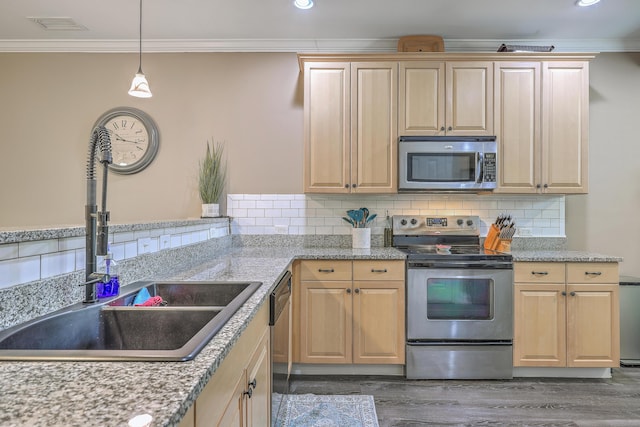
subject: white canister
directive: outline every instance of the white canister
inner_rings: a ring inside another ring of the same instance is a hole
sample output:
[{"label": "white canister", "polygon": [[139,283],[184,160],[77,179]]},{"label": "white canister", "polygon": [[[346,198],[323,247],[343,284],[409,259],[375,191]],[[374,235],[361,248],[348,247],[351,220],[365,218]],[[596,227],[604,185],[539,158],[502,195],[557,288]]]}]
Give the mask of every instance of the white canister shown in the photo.
[{"label": "white canister", "polygon": [[202,210],[201,217],[205,218],[210,217],[219,217],[220,215],[219,206],[221,205],[217,204],[202,204]]},{"label": "white canister", "polygon": [[355,249],[369,249],[371,245],[371,228],[352,228],[352,247]]}]

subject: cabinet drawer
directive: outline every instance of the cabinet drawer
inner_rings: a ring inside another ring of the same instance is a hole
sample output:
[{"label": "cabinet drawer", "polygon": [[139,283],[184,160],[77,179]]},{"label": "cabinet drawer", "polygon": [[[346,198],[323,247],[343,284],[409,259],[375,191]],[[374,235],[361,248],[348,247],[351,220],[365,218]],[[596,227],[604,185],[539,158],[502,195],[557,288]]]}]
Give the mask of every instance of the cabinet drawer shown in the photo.
[{"label": "cabinet drawer", "polygon": [[373,260],[371,261],[354,261],[353,266],[353,276],[354,280],[404,280],[405,266],[405,261]]},{"label": "cabinet drawer", "polygon": [[300,276],[302,281],[327,280],[352,280],[352,261],[336,260],[309,260],[301,262]]},{"label": "cabinet drawer", "polygon": [[618,263],[613,262],[611,263],[567,263],[567,283],[619,283]]},{"label": "cabinet drawer", "polygon": [[514,282],[519,283],[525,282],[532,283],[565,283],[565,263],[560,262],[556,263],[552,262],[516,262],[514,265]]}]

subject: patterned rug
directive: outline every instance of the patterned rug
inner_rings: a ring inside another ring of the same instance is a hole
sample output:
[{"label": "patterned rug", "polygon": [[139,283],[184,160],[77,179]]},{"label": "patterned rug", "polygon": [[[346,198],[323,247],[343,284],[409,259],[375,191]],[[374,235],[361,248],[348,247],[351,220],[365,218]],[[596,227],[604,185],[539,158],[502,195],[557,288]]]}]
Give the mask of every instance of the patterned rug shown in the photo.
[{"label": "patterned rug", "polygon": [[287,395],[283,396],[278,415],[273,414],[275,427],[379,427],[373,396],[367,395],[323,395],[306,394],[302,395]]}]

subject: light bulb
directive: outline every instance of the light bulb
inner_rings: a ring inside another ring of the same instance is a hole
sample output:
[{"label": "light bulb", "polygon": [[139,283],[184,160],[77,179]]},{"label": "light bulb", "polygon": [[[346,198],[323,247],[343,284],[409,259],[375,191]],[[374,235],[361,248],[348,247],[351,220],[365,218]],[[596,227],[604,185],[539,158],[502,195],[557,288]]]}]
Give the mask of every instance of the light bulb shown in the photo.
[{"label": "light bulb", "polygon": [[309,9],[313,7],[313,4],[314,6],[313,0],[295,0],[294,3],[295,6],[300,9]]}]

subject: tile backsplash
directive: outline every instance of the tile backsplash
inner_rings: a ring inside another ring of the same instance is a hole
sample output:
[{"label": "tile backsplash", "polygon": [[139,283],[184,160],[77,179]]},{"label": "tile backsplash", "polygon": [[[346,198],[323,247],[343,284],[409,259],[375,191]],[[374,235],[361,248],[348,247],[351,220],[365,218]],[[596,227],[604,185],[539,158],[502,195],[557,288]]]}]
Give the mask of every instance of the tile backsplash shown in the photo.
[{"label": "tile backsplash", "polygon": [[515,220],[519,236],[548,237],[565,237],[565,195],[543,196],[539,195],[525,196],[502,195],[448,194],[343,195],[275,194],[229,194],[227,200],[227,215],[231,217],[232,234],[279,234],[302,235],[342,235],[350,233],[350,226],[341,219],[348,209],[366,207],[378,216],[372,225],[372,234],[382,234],[385,226],[385,215],[472,215],[481,217],[481,235],[485,236],[489,226],[499,213],[510,213]]}]

